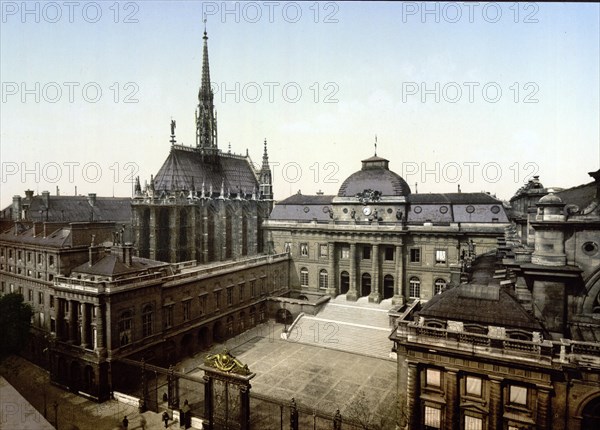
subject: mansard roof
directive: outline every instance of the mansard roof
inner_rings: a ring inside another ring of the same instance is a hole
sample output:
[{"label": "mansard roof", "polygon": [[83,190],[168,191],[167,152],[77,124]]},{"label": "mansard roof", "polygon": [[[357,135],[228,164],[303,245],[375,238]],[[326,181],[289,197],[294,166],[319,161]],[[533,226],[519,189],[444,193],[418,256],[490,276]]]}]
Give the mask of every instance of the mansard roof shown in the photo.
[{"label": "mansard roof", "polygon": [[435,296],[425,304],[418,314],[423,317],[457,321],[476,324],[543,331],[542,327],[538,321],[523,308],[508,288],[501,287],[498,279],[493,279],[496,257],[494,253],[490,253],[477,258],[469,283],[459,285]]},{"label": "mansard roof", "polygon": [[[26,209],[26,220],[35,221],[64,222],[111,221],[126,223],[131,223],[131,198],[127,197],[96,197],[93,208],[90,204],[87,196],[63,196],[49,195],[47,202],[42,195],[36,195],[30,199],[22,198],[22,206]],[[3,210],[3,217],[10,219],[10,214],[12,207],[12,203]]]},{"label": "mansard roof", "polygon": [[479,193],[436,193],[412,194],[407,197],[407,202],[414,204],[501,204],[501,201],[487,193],[481,192]]},{"label": "mansard roof", "polygon": [[315,219],[319,221],[329,220],[329,209],[333,199],[336,196],[330,195],[307,195],[297,194],[289,197],[284,200],[277,203],[274,207],[270,219],[280,220],[309,221]]},{"label": "mansard roof", "polygon": [[71,272],[97,276],[103,276],[112,277],[143,272],[152,269],[168,266],[168,263],[137,257],[132,257],[132,263],[128,266],[116,255],[111,253],[111,254],[106,255],[90,267],[88,262],[76,267]]},{"label": "mansard roof", "polygon": [[154,179],[154,187],[156,191],[195,190],[200,192],[203,182],[207,195],[212,185],[213,193],[219,193],[223,185],[225,192],[238,193],[241,188],[247,195],[254,191],[258,192],[258,182],[256,174],[249,158],[237,155],[218,152],[216,156],[207,155],[192,148],[173,146],[169,155],[158,172]]}]

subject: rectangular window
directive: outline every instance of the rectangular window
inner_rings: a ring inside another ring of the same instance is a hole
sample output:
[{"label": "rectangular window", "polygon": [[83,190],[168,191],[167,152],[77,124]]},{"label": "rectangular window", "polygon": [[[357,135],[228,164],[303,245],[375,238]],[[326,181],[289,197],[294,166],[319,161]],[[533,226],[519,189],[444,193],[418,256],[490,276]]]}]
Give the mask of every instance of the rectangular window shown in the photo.
[{"label": "rectangular window", "polygon": [[215,308],[217,311],[220,307],[220,291],[218,291],[214,293],[215,307]]},{"label": "rectangular window", "polygon": [[284,245],[284,252],[287,253],[291,253],[292,243],[290,242],[285,242]]},{"label": "rectangular window", "polygon": [[183,303],[183,319],[184,321],[188,321],[190,319],[191,301],[192,300],[188,300],[184,302]]},{"label": "rectangular window", "polygon": [[411,248],[410,251],[410,262],[413,263],[420,263],[421,259],[421,257],[420,248]]},{"label": "rectangular window", "polygon": [[1,286],[0,293],[5,293],[5,281],[1,281]]},{"label": "rectangular window", "polygon": [[244,295],[245,285],[246,284],[242,283],[238,285],[239,289],[239,302],[243,302],[244,300]]},{"label": "rectangular window", "polygon": [[173,323],[173,305],[171,305],[164,308],[164,324],[165,328],[167,328],[172,327]]},{"label": "rectangular window", "polygon": [[323,258],[327,258],[328,256],[328,245],[326,244],[319,244],[319,257]]},{"label": "rectangular window", "polygon": [[38,254],[37,255],[37,262],[38,264],[42,264],[42,259],[43,255],[40,253]]},{"label": "rectangular window", "polygon": [[56,333],[56,322],[55,318],[51,318],[50,323],[50,329],[51,333]]},{"label": "rectangular window", "polygon": [[434,407],[429,406],[425,406],[424,411],[424,424],[426,429],[437,429],[441,428],[441,409]]},{"label": "rectangular window", "polygon": [[39,292],[38,295],[38,304],[40,305],[44,305],[44,294],[43,292]]},{"label": "rectangular window", "polygon": [[350,257],[350,251],[349,247],[345,246],[341,248],[341,258],[344,259],[349,259]]},{"label": "rectangular window", "polygon": [[308,287],[309,275],[308,269],[304,268],[301,268],[300,273],[300,285],[303,286]]},{"label": "rectangular window", "polygon": [[54,296],[52,295],[50,295],[49,300],[49,306],[50,308],[54,308]]},{"label": "rectangular window", "polygon": [[27,262],[31,262],[31,258],[32,254],[31,252],[27,252]]},{"label": "rectangular window", "polygon": [[301,243],[300,246],[300,256],[304,257],[308,257],[309,253],[308,248],[308,243]]},{"label": "rectangular window", "polygon": [[368,245],[362,247],[362,258],[366,260],[370,259],[371,257],[371,247]]},{"label": "rectangular window", "polygon": [[483,420],[480,418],[469,416],[470,415],[465,415],[464,420],[464,430],[482,430],[483,428]]},{"label": "rectangular window", "polygon": [[253,299],[256,295],[256,280],[252,280],[250,281],[251,287],[251,296]]},{"label": "rectangular window", "polygon": [[18,251],[17,252],[17,257],[20,262],[22,259],[22,251],[20,250]]},{"label": "rectangular window", "polygon": [[233,304],[233,287],[229,287],[231,288],[227,288],[227,304],[228,306],[232,306]]},{"label": "rectangular window", "polygon": [[514,404],[526,406],[527,404],[527,388],[521,386],[509,385],[509,403]]},{"label": "rectangular window", "polygon": [[435,263],[438,264],[446,264],[446,250],[436,250],[435,253]]},{"label": "rectangular window", "polygon": [[440,387],[441,385],[441,371],[436,369],[426,369],[426,385],[432,387]]},{"label": "rectangular window", "polygon": [[9,249],[8,254],[9,259],[12,259],[13,257],[13,250],[11,249]]},{"label": "rectangular window", "polygon": [[394,259],[394,248],[390,246],[386,247],[385,248],[385,252],[384,257],[386,261],[393,261]]},{"label": "rectangular window", "polygon": [[199,309],[200,316],[204,315],[206,313],[207,295],[203,295],[199,297],[200,308]]},{"label": "rectangular window", "polygon": [[53,267],[54,265],[54,255],[53,257],[52,255],[48,257],[48,262],[50,267]]},{"label": "rectangular window", "polygon": [[466,394],[474,396],[481,397],[482,393],[482,380],[479,378],[471,376],[467,376],[465,382],[465,388]]},{"label": "rectangular window", "polygon": [[33,290],[29,289],[28,292],[28,300],[29,302],[33,302]]},{"label": "rectangular window", "polygon": [[42,312],[40,312],[39,315],[39,326],[40,328],[44,328],[45,326],[45,314]]}]

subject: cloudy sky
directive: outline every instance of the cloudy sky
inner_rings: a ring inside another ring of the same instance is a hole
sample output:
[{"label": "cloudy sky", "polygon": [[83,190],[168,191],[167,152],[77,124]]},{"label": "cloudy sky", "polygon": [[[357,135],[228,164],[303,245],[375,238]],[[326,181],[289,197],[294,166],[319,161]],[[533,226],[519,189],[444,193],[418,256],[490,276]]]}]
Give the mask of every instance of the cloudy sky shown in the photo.
[{"label": "cloudy sky", "polygon": [[277,200],[296,192],[335,194],[345,178],[360,168],[360,160],[372,156],[377,135],[377,154],[390,160],[390,168],[405,177],[414,192],[454,192],[459,184],[464,192],[487,190],[506,200],[530,177],[537,173],[545,185],[568,187],[590,182],[587,172],[600,168],[599,4],[392,3],[194,2],[6,2],[2,2],[0,69],[2,88],[0,110],[1,165],[0,202],[3,208],[26,189],[66,194],[87,194],[130,196],[132,176],[140,176],[142,183],[158,170],[169,153],[170,119],[177,120],[177,142],[194,145],[194,113],[201,76],[203,13],[207,18],[211,72],[218,118],[219,148],[238,153],[249,152],[255,163],[261,163],[263,139],[267,138]]}]

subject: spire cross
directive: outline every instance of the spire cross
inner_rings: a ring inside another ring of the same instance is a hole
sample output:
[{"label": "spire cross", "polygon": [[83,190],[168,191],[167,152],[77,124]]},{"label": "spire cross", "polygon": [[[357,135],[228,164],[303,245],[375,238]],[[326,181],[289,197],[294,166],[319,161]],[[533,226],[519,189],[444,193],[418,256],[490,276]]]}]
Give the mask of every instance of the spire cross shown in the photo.
[{"label": "spire cross", "polygon": [[377,135],[375,135],[374,149],[375,151],[374,155],[377,156]]}]

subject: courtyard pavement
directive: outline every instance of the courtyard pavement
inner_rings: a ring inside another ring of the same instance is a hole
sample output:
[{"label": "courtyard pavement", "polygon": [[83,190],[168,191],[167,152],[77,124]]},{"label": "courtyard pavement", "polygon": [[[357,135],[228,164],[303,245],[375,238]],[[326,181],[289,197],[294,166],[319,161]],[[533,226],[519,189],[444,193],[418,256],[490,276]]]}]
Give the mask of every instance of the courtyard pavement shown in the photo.
[{"label": "courtyard pavement", "polygon": [[[207,355],[222,351],[224,347],[257,374],[252,381],[252,391],[286,401],[294,397],[299,405],[331,413],[338,409],[347,416],[374,412],[381,408],[380,412],[386,413],[394,403],[396,391],[396,362],[389,360],[381,359],[281,340],[280,335],[284,326],[270,322],[259,326],[221,344],[214,345],[211,349],[184,360],[176,367],[179,371],[198,376],[203,376],[203,372],[197,368]],[[146,412],[140,415],[136,407],[125,405],[114,400],[99,404],[50,384],[48,372],[19,357],[12,356],[5,360],[0,366],[0,372],[40,413],[44,414],[44,403],[48,422],[55,424],[53,402],[58,403],[58,429],[63,430],[104,430],[120,429],[123,417],[127,415],[130,429],[141,429],[141,415],[147,422],[146,429],[160,429],[164,427],[160,419],[163,409],[158,413]],[[169,428],[179,430],[179,423],[171,421]]]}]

